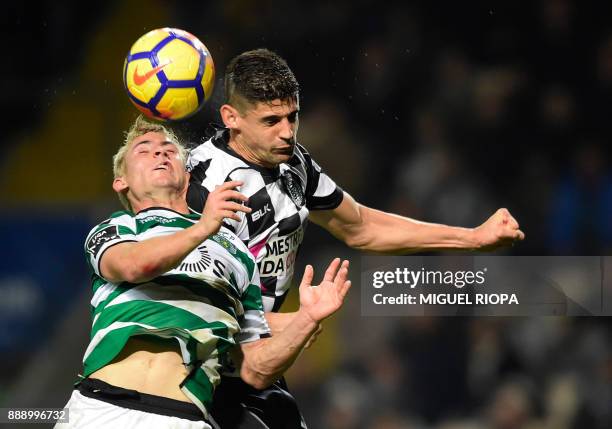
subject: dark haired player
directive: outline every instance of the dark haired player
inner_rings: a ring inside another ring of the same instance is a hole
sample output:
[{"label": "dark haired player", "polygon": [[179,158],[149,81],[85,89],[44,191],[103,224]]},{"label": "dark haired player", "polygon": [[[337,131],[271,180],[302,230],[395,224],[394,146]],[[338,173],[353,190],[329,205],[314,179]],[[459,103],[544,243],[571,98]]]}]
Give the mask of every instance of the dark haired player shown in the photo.
[{"label": "dark haired player", "polygon": [[[296,140],[299,108],[299,85],[285,60],[265,48],[240,54],[229,63],[225,77],[226,104],[219,109],[225,128],[220,130],[209,140],[192,150],[188,164],[191,177],[187,201],[192,209],[201,211],[209,193],[226,181],[237,180],[245,182],[239,191],[247,197],[251,212],[242,216],[240,221],[228,220],[228,227],[242,239],[258,262],[266,317],[273,331],[280,331],[293,313],[277,313],[290,286],[296,254],[303,237],[305,223],[310,219],[353,248],[371,251],[397,254],[446,249],[490,250],[525,238],[517,222],[506,209],[499,209],[478,228],[462,228],[422,222],[384,212],[361,205],[334,183]],[[225,377],[215,397],[213,415],[222,428],[242,427],[297,428],[305,426],[293,399],[281,381],[265,391],[256,391],[239,380]]]}]

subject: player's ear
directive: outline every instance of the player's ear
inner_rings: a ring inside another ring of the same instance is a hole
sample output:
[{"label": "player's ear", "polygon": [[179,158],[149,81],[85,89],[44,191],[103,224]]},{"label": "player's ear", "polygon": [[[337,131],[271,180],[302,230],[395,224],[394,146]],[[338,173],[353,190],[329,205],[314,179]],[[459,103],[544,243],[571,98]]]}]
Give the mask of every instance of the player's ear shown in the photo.
[{"label": "player's ear", "polygon": [[220,107],[220,112],[222,120],[225,126],[230,129],[234,129],[238,126],[237,122],[239,115],[238,110],[229,104],[225,104]]},{"label": "player's ear", "polygon": [[128,189],[128,185],[126,181],[125,181],[123,177],[118,177],[113,180],[113,182],[112,186],[114,191],[118,193],[121,193]]}]

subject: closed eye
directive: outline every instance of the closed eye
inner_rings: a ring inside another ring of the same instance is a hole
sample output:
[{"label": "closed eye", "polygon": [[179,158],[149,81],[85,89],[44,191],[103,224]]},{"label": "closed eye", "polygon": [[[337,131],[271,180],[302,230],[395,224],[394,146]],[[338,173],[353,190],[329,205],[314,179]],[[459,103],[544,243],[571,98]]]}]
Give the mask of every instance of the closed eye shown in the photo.
[{"label": "closed eye", "polygon": [[277,117],[267,117],[269,118],[264,118],[263,122],[267,125],[270,126],[272,126],[278,123],[281,120]]}]

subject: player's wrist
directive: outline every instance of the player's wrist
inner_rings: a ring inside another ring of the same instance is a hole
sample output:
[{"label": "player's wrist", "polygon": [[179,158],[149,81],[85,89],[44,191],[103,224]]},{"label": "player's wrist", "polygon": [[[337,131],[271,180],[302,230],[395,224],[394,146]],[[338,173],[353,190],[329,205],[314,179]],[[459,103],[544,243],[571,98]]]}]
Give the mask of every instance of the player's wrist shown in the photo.
[{"label": "player's wrist", "polygon": [[216,232],[210,224],[211,223],[201,220],[195,224],[191,229],[193,234],[193,239],[199,242],[201,242],[205,240]]},{"label": "player's wrist", "polygon": [[467,248],[472,251],[476,251],[481,250],[484,246],[484,241],[482,236],[482,232],[479,226],[475,228],[471,228],[467,229],[466,236]]},{"label": "player's wrist", "polygon": [[318,320],[309,313],[307,309],[300,307],[298,311],[296,312],[294,317],[291,323],[299,327],[308,331],[315,332],[321,320]]}]

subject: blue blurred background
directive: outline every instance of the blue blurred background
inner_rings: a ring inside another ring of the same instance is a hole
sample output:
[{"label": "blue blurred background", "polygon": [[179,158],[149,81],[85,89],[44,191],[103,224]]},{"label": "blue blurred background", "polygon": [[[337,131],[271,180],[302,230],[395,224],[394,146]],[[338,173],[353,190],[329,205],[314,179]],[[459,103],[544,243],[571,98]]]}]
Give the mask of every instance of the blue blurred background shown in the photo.
[{"label": "blue blurred background", "polygon": [[[605,255],[612,248],[612,184],[610,167],[612,128],[612,4],[564,0],[455,2],[289,1],[227,1],[219,2],[140,1],[7,3],[3,8],[4,33],[2,78],[4,143],[0,158],[0,233],[6,245],[0,247],[0,406],[62,406],[68,398],[88,339],[90,286],[81,245],[88,230],[120,206],[111,188],[111,158],[137,113],[122,89],[121,70],[129,46],[146,31],[165,26],[184,28],[203,40],[212,54],[217,68],[216,92],[200,113],[175,128],[188,141],[195,144],[205,135],[209,122],[219,122],[223,71],[230,58],[245,50],[266,46],[285,57],[302,85],[299,139],[335,181],[364,204],[420,219],[476,227],[497,207],[508,207],[528,236],[526,241],[501,255]],[[289,375],[289,382],[312,428],[441,429],[612,428],[612,324],[605,318],[362,318],[358,291],[353,292],[343,312],[327,323],[316,345],[301,357]],[[334,256],[350,257],[357,280],[359,256],[316,227],[310,226],[298,267],[311,263],[320,269]],[[297,306],[294,294],[285,309]]]}]

